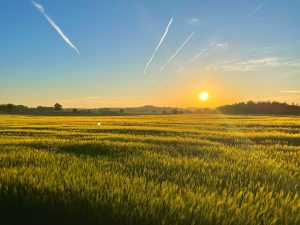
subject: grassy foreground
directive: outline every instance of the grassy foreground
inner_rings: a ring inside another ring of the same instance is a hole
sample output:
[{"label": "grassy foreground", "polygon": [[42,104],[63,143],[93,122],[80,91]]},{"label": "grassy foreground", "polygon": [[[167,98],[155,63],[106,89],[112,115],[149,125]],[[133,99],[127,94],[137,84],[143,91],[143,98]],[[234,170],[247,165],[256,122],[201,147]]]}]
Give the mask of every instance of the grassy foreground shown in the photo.
[{"label": "grassy foreground", "polygon": [[170,116],[87,117],[46,117],[0,116],[0,224],[56,224],[83,224],[139,225],[144,224],[201,224],[205,225],[216,224],[262,224],[267,225],[300,224],[300,126],[299,117],[237,116],[211,115],[176,115]]}]

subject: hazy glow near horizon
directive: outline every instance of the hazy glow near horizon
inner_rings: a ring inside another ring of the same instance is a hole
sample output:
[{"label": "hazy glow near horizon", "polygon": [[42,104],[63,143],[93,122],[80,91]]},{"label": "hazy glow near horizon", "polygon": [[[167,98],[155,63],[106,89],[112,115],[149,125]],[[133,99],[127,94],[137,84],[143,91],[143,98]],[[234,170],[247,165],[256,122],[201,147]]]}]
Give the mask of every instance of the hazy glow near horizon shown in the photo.
[{"label": "hazy glow near horizon", "polygon": [[[295,0],[283,1],[268,0],[220,1],[175,0],[155,1],[134,1],[114,0],[92,1],[67,1],[55,0],[49,1],[35,0],[35,5],[28,1],[16,1],[0,0],[0,104],[10,103],[31,106],[52,106],[57,102],[68,108],[130,107],[147,105],[185,107],[198,107],[200,99],[208,108],[243,101],[275,101],[300,103],[300,78],[299,74],[300,64],[300,1]],[[206,100],[199,98],[199,90],[211,91]],[[75,54],[69,46],[79,53],[78,47],[81,55]],[[43,14],[45,19],[37,10]]]}]

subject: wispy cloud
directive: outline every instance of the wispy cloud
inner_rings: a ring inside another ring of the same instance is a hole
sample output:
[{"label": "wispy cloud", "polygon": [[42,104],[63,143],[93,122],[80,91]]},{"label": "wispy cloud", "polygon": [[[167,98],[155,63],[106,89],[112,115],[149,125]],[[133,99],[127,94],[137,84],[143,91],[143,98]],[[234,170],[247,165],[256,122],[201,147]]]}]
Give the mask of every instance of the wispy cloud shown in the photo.
[{"label": "wispy cloud", "polygon": [[212,47],[215,49],[220,50],[225,50],[229,48],[229,43],[227,42],[211,42],[210,45]]},{"label": "wispy cloud", "polygon": [[93,100],[97,100],[102,99],[102,96],[89,96],[85,98],[88,98],[86,99]]},{"label": "wispy cloud", "polygon": [[186,23],[192,25],[196,25],[200,22],[199,18],[193,17],[195,18],[191,18],[185,19],[185,21]]},{"label": "wispy cloud", "polygon": [[272,0],[267,0],[263,2],[248,14],[246,17],[247,18],[251,17],[253,15],[263,7],[270,1]]},{"label": "wispy cloud", "polygon": [[40,4],[36,3],[37,2],[32,1],[32,3],[42,14],[47,20],[50,24],[58,33],[67,44],[76,51],[77,54],[81,54],[80,53],[78,49],[69,39],[63,32],[50,16],[49,17],[45,11],[44,7]]},{"label": "wispy cloud", "polygon": [[292,59],[285,59],[277,57],[267,57],[263,58],[259,58],[246,60],[237,60],[225,61],[211,65],[207,66],[204,70],[215,71],[231,71],[244,72],[253,71],[264,68],[286,67],[300,67],[300,62],[297,61]]},{"label": "wispy cloud", "polygon": [[234,62],[226,62],[221,68],[225,71],[252,71],[262,67],[277,67],[280,63],[280,59],[275,57],[272,57],[268,58],[264,58],[248,60],[244,61]]},{"label": "wispy cloud", "polygon": [[229,43],[227,42],[211,42],[209,45],[209,47],[205,48],[202,49],[181,67],[177,72],[178,73],[182,72],[185,68],[187,66],[192,63],[199,58],[199,57],[204,55],[205,54],[207,55],[210,50],[210,54],[211,53],[215,51],[222,50],[220,51],[227,50],[229,47]]},{"label": "wispy cloud", "polygon": [[157,52],[164,40],[169,31],[169,29],[173,21],[174,15],[173,15],[170,20],[161,39],[160,39],[159,43],[156,48],[150,59],[147,64],[144,70],[144,74],[146,74],[148,68]]},{"label": "wispy cloud", "polygon": [[178,73],[182,72],[185,68],[187,66],[193,62],[201,56],[208,50],[206,49],[201,49],[200,52],[199,52],[195,55],[187,62],[176,72]]},{"label": "wispy cloud", "polygon": [[196,31],[193,31],[187,38],[183,43],[177,50],[170,58],[162,67],[160,70],[161,73],[166,67],[176,56],[183,48],[190,40],[194,35],[195,35]]},{"label": "wispy cloud", "polygon": [[191,63],[197,59],[206,52],[206,49],[201,49],[201,51],[199,52],[188,61],[188,63]]},{"label": "wispy cloud", "polygon": [[300,94],[300,90],[284,90],[279,92],[283,93],[296,94]]},{"label": "wispy cloud", "polygon": [[284,52],[290,51],[291,49],[290,45],[282,43],[283,44],[272,45],[262,46],[255,48],[251,49],[245,53],[249,54],[253,54],[257,55],[257,54],[261,55],[280,54]]}]

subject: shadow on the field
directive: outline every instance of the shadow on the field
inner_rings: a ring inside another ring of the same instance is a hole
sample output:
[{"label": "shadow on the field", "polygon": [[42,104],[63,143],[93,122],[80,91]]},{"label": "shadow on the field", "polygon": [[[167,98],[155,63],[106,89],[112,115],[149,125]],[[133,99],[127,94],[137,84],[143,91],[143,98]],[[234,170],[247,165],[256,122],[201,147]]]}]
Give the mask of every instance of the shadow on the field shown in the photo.
[{"label": "shadow on the field", "polygon": [[[83,197],[75,190],[69,189],[65,186],[65,192],[62,193],[58,191],[51,190],[40,188],[35,188],[29,185],[18,183],[13,183],[9,184],[5,184],[6,189],[0,193],[0,224],[3,225],[81,225],[94,225],[101,224],[105,225],[128,224],[140,224],[126,222],[124,217],[120,216],[116,217],[113,213],[113,206],[106,204],[98,203],[88,196],[89,195]],[[18,192],[14,191],[18,186]]]}]

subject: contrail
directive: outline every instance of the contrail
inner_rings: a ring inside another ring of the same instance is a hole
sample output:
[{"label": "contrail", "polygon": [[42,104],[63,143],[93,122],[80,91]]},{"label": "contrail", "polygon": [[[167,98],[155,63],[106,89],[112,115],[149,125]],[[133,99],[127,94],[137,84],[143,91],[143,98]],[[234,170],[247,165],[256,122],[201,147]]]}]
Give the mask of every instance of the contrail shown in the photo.
[{"label": "contrail", "polygon": [[173,21],[174,15],[174,13],[168,24],[162,37],[159,42],[159,43],[150,59],[146,66],[144,70],[144,74],[146,74],[148,67],[152,61],[161,44],[162,44],[166,36]]},{"label": "contrail", "polygon": [[177,74],[184,70],[186,66],[190,64],[198,58],[205,53],[206,49],[200,49],[202,50],[195,55],[186,63],[177,71]]},{"label": "contrail", "polygon": [[201,51],[191,58],[187,63],[188,64],[192,63],[192,62],[205,53],[206,49],[201,49]]},{"label": "contrail", "polygon": [[253,15],[254,14],[269,2],[271,0],[267,0],[265,1],[259,5],[259,6],[249,13],[246,17],[247,18]]},{"label": "contrail", "polygon": [[160,70],[161,73],[166,67],[176,56],[189,41],[194,35],[196,32],[197,31],[193,31],[191,35],[187,38],[179,48],[171,57],[166,63]]},{"label": "contrail", "polygon": [[79,50],[77,48],[62,31],[50,16],[47,15],[45,11],[43,6],[42,5],[37,3],[33,1],[32,2],[32,3],[43,15],[52,26],[58,33],[62,38],[69,46],[75,50],[78,55],[80,54]]}]

